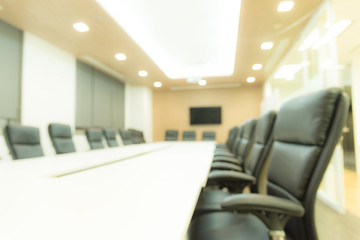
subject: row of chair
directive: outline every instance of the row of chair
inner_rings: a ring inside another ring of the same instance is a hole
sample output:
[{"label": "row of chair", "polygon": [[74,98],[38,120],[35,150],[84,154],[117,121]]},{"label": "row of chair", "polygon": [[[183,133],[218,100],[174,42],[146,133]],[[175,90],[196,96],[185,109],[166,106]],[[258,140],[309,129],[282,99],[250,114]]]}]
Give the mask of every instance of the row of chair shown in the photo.
[{"label": "row of chair", "polygon": [[[165,141],[178,141],[179,133],[179,131],[177,130],[166,130],[165,135]],[[196,139],[196,135],[195,131],[184,131],[182,136],[182,140],[185,141],[195,141]],[[205,141],[215,141],[216,139],[216,133],[212,131],[204,131],[202,134],[202,140]]]},{"label": "row of chair", "polygon": [[[293,99],[283,104],[278,112],[268,112],[260,116],[257,120],[250,119],[241,125],[230,130],[227,141],[225,145],[217,145],[208,179],[207,187],[202,191],[190,226],[188,240],[250,239],[271,239],[316,240],[317,236],[314,221],[314,205],[316,193],[336,145],[341,137],[349,105],[349,98],[339,89],[333,88]],[[243,194],[244,187],[249,187],[250,194]]]},{"label": "row of chair", "polygon": [[[26,158],[39,157],[44,155],[40,142],[40,132],[39,128],[35,127],[16,125],[7,125],[4,129],[4,136],[11,155],[13,159],[22,159]],[[51,123],[48,127],[48,132],[56,154],[70,153],[76,151],[72,138],[71,127],[65,124]],[[119,145],[116,139],[116,131],[113,129],[87,129],[85,133],[90,149],[101,149],[105,147],[103,143],[103,135],[109,148],[119,146]],[[126,130],[120,130],[119,132],[124,145],[145,143],[144,137],[142,132],[134,129],[130,129]]]}]

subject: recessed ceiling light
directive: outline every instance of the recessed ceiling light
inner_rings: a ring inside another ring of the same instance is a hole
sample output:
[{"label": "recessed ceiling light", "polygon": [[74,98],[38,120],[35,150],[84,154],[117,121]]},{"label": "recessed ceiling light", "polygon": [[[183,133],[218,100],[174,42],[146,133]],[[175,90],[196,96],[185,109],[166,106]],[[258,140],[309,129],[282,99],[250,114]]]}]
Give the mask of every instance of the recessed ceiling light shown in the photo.
[{"label": "recessed ceiling light", "polygon": [[77,31],[81,32],[85,32],[89,31],[89,28],[86,24],[82,22],[78,22],[78,23],[73,24],[73,26]]},{"label": "recessed ceiling light", "polygon": [[123,53],[117,53],[116,55],[115,53],[115,58],[120,61],[123,61],[127,59],[126,55]]},{"label": "recessed ceiling light", "polygon": [[253,70],[258,70],[262,69],[262,64],[254,64],[252,67]]},{"label": "recessed ceiling light", "polygon": [[255,82],[256,78],[255,80],[255,77],[249,77],[245,80],[249,83],[251,83]]},{"label": "recessed ceiling light", "polygon": [[263,50],[267,50],[272,49],[273,45],[273,42],[263,42],[261,45],[261,49]]},{"label": "recessed ceiling light", "polygon": [[0,4],[0,12],[3,8]]},{"label": "recessed ceiling light", "polygon": [[160,86],[161,88],[162,84],[161,82],[154,82],[153,86],[154,84],[154,88],[155,87],[159,88]]},{"label": "recessed ceiling light", "polygon": [[200,86],[204,86],[207,85],[207,81],[203,79],[198,82],[198,83]]},{"label": "recessed ceiling light", "polygon": [[283,1],[279,3],[277,10],[279,12],[285,12],[289,11],[293,8],[294,4],[294,2],[292,1]]},{"label": "recessed ceiling light", "polygon": [[143,70],[142,70],[138,72],[138,75],[142,77],[146,77],[148,75],[147,71]]}]

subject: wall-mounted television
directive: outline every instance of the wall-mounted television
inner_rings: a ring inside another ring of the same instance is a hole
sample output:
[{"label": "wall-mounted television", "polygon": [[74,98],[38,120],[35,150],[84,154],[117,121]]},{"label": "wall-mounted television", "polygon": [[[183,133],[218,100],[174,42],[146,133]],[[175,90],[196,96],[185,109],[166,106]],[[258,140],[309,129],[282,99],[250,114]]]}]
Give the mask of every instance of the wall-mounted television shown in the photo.
[{"label": "wall-mounted television", "polygon": [[213,107],[191,107],[190,110],[190,123],[191,125],[210,124],[221,124],[221,107],[219,106],[215,106]]}]

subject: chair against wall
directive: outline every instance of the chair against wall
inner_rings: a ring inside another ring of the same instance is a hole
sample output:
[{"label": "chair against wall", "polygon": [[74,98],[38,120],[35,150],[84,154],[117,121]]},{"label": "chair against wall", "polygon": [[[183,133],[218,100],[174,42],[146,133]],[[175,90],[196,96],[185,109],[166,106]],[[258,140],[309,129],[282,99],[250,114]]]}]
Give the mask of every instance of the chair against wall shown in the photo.
[{"label": "chair against wall", "polygon": [[[278,112],[274,127],[273,137],[274,141],[269,152],[268,180],[258,184],[267,184],[268,195],[254,194],[238,194],[225,198],[221,205],[226,212],[216,212],[202,215],[192,221],[188,239],[192,240],[243,239],[269,239],[269,234],[272,239],[285,239],[284,231],[285,229],[287,239],[298,240],[316,240],[317,236],[314,221],[314,203],[317,190],[331,158],[333,152],[341,136],[349,105],[349,99],[339,88],[333,88],[290,100],[283,104]],[[233,211],[252,213],[250,214],[234,214]]]},{"label": "chair against wall", "polygon": [[103,135],[101,130],[99,129],[87,129],[85,133],[90,147],[92,150],[95,149],[100,149],[104,148],[103,142],[102,141],[102,137]]},{"label": "chair against wall", "polygon": [[115,147],[119,146],[116,140],[116,131],[113,129],[111,129],[107,128],[109,129],[104,129],[103,132],[104,135],[108,146],[111,147]]},{"label": "chair against wall", "polygon": [[216,133],[212,131],[204,131],[202,134],[202,140],[205,141],[215,141],[216,139]]},{"label": "chair against wall", "polygon": [[40,133],[39,128],[26,126],[14,125],[7,125],[4,129],[4,135],[11,155],[14,160],[21,159],[36,157],[40,157],[44,155],[40,142]]},{"label": "chair against wall", "polygon": [[176,130],[166,130],[165,137],[165,141],[178,141],[178,136],[179,132]]},{"label": "chair against wall", "polygon": [[183,134],[182,140],[185,141],[195,141],[196,139],[196,135],[195,131],[184,131]]},{"label": "chair against wall", "polygon": [[119,130],[120,136],[124,145],[128,145],[133,144],[132,139],[131,133],[126,130]]},{"label": "chair against wall", "polygon": [[57,154],[69,153],[77,151],[76,150],[73,141],[72,136],[71,129],[70,125],[60,124],[56,123],[52,123],[48,125],[48,132],[53,145]]}]

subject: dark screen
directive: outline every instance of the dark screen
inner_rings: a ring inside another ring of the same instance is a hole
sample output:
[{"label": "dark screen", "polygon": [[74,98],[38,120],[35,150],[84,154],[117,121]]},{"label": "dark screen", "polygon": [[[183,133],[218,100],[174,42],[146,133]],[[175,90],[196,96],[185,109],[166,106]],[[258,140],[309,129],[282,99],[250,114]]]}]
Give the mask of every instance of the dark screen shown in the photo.
[{"label": "dark screen", "polygon": [[221,107],[191,107],[190,110],[190,123],[191,125],[198,124],[221,124]]}]

